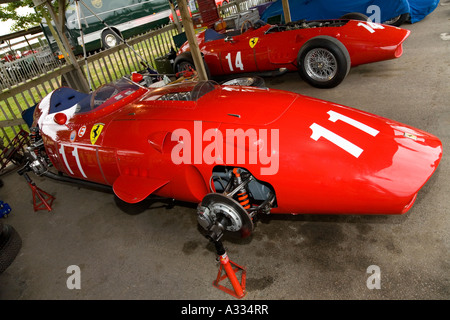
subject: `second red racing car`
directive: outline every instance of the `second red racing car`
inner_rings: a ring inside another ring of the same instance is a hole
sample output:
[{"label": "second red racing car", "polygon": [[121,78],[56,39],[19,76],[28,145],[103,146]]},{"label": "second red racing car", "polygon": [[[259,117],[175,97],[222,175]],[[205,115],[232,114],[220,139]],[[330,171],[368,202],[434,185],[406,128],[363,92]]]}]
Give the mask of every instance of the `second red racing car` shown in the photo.
[{"label": "second red racing car", "polygon": [[[237,74],[253,74],[257,73],[271,75],[288,71],[298,71],[303,79],[311,85],[320,88],[331,88],[340,84],[345,78],[349,72],[350,68],[358,65],[392,59],[400,57],[403,52],[402,44],[411,32],[405,29],[364,21],[338,19],[340,20],[298,21],[280,25],[272,25],[259,21],[253,24],[250,20],[244,21],[240,29],[221,33],[208,29],[197,34],[197,39],[209,77]],[[195,68],[188,42],[182,45],[174,62],[174,71],[178,72],[191,68]]]}]

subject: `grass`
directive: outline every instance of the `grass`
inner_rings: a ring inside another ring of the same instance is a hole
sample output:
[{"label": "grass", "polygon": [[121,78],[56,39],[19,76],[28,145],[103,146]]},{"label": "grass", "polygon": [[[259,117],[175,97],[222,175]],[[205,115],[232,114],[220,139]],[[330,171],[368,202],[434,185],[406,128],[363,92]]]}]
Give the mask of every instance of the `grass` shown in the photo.
[{"label": "grass", "polygon": [[[31,87],[25,88],[21,93],[7,99],[0,101],[1,108],[0,121],[9,119],[10,120],[18,118],[21,118],[21,112],[32,106],[42,99],[43,96],[48,92],[59,86],[60,80],[59,78],[52,81],[52,83],[44,83],[36,87]],[[7,127],[1,128],[0,138],[6,143],[16,136],[20,129],[28,129],[26,125],[21,126]]]}]

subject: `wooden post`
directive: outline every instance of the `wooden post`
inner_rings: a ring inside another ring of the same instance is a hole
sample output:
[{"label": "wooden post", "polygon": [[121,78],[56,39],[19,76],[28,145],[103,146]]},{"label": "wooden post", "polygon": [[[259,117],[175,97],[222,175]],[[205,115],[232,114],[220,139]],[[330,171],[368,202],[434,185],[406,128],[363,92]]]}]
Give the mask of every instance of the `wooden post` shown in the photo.
[{"label": "wooden post", "polygon": [[288,0],[282,0],[282,3],[284,15],[285,23],[287,23],[291,22],[291,18],[289,4]]},{"label": "wooden post", "polygon": [[208,78],[201,54],[194,31],[192,19],[189,13],[187,4],[185,0],[178,0],[178,4],[181,15],[183,25],[189,45],[191,53],[198,76],[200,80],[208,80]]}]

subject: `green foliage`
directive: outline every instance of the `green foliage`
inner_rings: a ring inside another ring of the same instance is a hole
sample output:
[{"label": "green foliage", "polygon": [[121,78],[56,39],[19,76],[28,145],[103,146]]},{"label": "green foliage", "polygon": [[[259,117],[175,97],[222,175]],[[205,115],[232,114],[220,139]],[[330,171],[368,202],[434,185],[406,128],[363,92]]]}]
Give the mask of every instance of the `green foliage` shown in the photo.
[{"label": "green foliage", "polygon": [[[24,0],[22,1],[16,1],[1,5],[0,16],[0,21],[5,21],[9,19],[14,22],[11,28],[13,32],[14,31],[24,30],[37,25],[42,21],[43,17],[43,10],[45,10],[43,7],[35,8],[32,0]],[[25,8],[30,9],[28,14],[24,15],[19,15],[17,11],[20,8]],[[58,0],[52,0],[52,4],[56,12],[58,12]]]}]

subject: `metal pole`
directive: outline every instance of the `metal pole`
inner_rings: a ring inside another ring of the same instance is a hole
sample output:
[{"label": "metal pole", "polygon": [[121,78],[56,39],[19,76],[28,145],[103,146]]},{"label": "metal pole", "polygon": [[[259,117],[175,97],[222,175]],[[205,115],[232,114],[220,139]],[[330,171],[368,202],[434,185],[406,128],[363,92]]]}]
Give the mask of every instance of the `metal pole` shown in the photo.
[{"label": "metal pole", "polygon": [[81,18],[80,13],[79,0],[75,0],[77,16],[79,29],[80,29],[81,38],[83,50],[83,52],[85,64],[87,75],[89,86],[90,90],[92,91],[93,89],[91,81],[91,77],[87,60],[86,47],[85,49],[84,35],[83,30],[81,24]]},{"label": "metal pole", "polygon": [[86,8],[91,13],[97,18],[98,18],[100,22],[106,26],[111,32],[126,44],[128,48],[129,48],[142,60],[141,63],[145,65],[146,68],[149,68],[149,65],[145,59],[127,43],[125,39],[118,34],[103,20],[85,4],[83,0],[77,0],[75,1],[80,1]]}]

